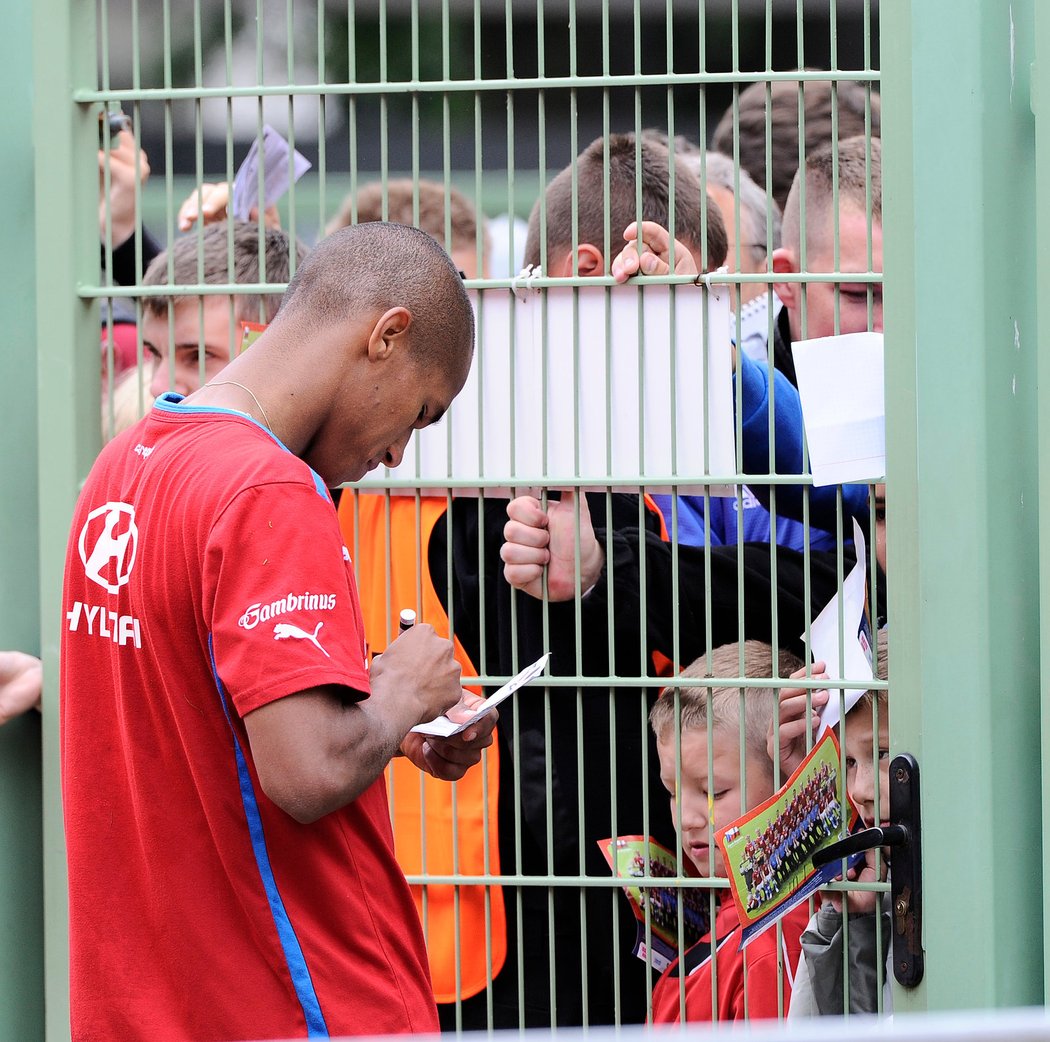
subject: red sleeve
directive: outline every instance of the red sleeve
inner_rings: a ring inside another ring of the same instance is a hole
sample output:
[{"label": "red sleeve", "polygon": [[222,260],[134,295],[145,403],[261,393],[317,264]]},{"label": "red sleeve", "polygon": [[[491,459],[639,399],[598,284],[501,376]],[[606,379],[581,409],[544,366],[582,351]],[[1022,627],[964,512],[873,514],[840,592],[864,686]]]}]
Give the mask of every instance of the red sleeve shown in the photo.
[{"label": "red sleeve", "polygon": [[367,698],[370,689],[364,659],[364,638],[356,589],[333,505],[311,485],[291,481],[254,486],[243,491],[221,512],[208,537],[205,555],[203,614],[210,631],[216,672],[241,716],[276,699],[324,684],[340,684]]}]

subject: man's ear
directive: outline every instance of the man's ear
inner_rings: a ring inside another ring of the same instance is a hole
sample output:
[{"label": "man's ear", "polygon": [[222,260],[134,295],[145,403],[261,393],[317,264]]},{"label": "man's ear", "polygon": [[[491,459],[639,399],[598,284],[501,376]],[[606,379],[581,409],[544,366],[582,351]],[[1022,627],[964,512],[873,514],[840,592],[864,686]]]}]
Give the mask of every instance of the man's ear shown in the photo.
[{"label": "man's ear", "polygon": [[[771,258],[773,273],[797,274],[800,270],[797,258],[791,249],[782,247],[773,251]],[[788,310],[798,310],[800,306],[801,284],[797,282],[781,282],[773,281],[773,289]]]},{"label": "man's ear", "polygon": [[379,361],[387,359],[399,344],[403,343],[412,320],[411,312],[405,307],[397,307],[387,310],[376,322],[368,340],[368,353],[370,361]]},{"label": "man's ear", "polygon": [[[599,248],[589,243],[580,243],[576,252],[579,277],[590,277],[601,276],[605,274],[603,253]],[[549,277],[567,278],[576,274],[573,270],[573,254],[570,248],[558,261],[549,264]]]}]

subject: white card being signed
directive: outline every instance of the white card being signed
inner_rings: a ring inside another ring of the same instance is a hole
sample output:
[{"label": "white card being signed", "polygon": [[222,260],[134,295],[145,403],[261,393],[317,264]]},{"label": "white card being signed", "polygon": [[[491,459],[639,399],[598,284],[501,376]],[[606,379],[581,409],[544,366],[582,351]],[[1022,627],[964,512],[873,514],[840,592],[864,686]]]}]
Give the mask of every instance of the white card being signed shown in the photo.
[{"label": "white card being signed", "polygon": [[467,721],[457,724],[444,715],[440,716],[429,722],[417,725],[412,728],[413,732],[445,738],[450,737],[465,730],[479,718],[496,708],[500,703],[521,687],[529,683],[542,673],[549,658],[548,652],[538,660],[524,669],[480,704]]},{"label": "white card being signed", "polygon": [[[844,711],[848,713],[867,688],[874,675],[872,663],[874,642],[866,612],[867,576],[866,544],[863,531],[857,521],[853,518],[853,531],[856,563],[844,580],[841,588],[811,623],[809,648],[814,661],[824,661],[829,680],[857,680],[860,686],[844,688]],[[839,719],[840,702],[837,689],[833,689],[821,715],[822,730],[835,727]],[[839,660],[839,625],[841,601],[843,661]]]}]

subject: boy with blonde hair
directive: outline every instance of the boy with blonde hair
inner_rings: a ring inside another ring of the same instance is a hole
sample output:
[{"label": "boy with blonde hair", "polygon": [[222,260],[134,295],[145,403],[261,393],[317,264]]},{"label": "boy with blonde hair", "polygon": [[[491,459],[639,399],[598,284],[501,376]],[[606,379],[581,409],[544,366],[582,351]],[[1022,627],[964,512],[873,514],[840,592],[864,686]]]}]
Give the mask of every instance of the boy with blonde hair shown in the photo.
[{"label": "boy with blonde hair", "polygon": [[[671,798],[671,808],[683,850],[701,873],[723,879],[727,872],[714,841],[715,831],[769,798],[774,792],[773,764],[767,752],[767,738],[772,726],[777,689],[771,687],[712,686],[666,689],[651,709],[650,721],[657,740],[661,779]],[[785,914],[779,928],[762,932],[741,951],[738,913],[726,888],[711,931],[670,965],[653,989],[653,1023],[770,1018],[786,1012],[794,974],[800,955],[800,936],[809,914],[804,906]],[[719,647],[684,670],[681,678],[730,677],[761,678],[802,675],[797,658],[784,651],[776,658],[769,644],[751,641]]]}]

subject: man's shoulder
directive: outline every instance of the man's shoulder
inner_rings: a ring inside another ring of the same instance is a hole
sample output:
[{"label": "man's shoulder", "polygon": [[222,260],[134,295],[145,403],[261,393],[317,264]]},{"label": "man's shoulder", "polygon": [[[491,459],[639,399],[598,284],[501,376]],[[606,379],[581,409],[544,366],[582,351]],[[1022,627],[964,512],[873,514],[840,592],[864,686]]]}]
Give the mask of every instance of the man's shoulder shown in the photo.
[{"label": "man's shoulder", "polygon": [[291,482],[319,486],[319,481],[307,465],[284,446],[267,429],[240,414],[212,412],[179,417],[159,416],[156,424],[145,429],[143,443],[133,446],[131,451],[144,456],[146,463],[156,454],[158,477],[181,473],[184,478],[199,482],[202,489],[223,489],[228,495],[256,485]]}]

